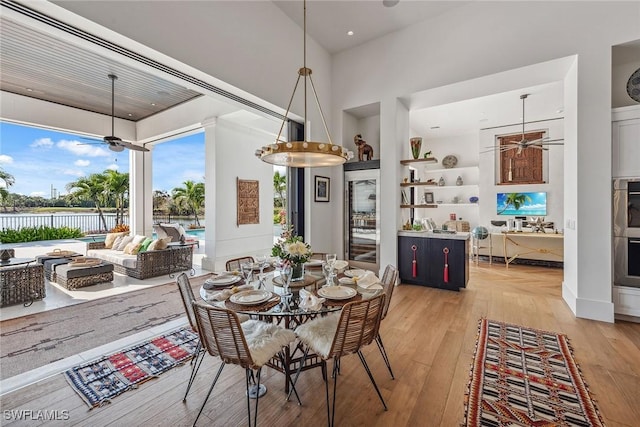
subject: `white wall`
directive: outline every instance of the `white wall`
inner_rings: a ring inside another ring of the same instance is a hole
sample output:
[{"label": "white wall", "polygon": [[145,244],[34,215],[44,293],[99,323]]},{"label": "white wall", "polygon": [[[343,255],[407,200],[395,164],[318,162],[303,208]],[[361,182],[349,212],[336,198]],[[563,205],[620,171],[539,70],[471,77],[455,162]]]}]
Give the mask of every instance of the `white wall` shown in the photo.
[{"label": "white wall", "polygon": [[[565,124],[565,155],[575,158],[576,169],[568,171],[565,157],[565,191],[577,198],[569,201],[578,206],[567,219],[576,227],[565,235],[566,248],[565,259],[574,259],[577,265],[565,269],[565,287],[577,290],[575,295],[564,294],[565,300],[578,316],[612,321],[610,248],[611,244],[611,220],[610,203],[594,206],[592,200],[610,200],[611,156],[610,148],[611,128],[611,45],[640,38],[640,3],[608,2],[503,2],[499,3],[475,2],[453,10],[428,25],[421,23],[336,55],[333,66],[333,108],[334,114],[352,106],[387,100],[424,90],[577,54],[577,79],[564,82],[577,85],[577,93],[565,87],[565,95],[572,94],[576,98],[565,100],[576,103],[576,121]],[[381,114],[381,128],[403,126],[394,116]],[[366,81],[350,71],[356,67],[368,69]],[[524,15],[528,21],[544,25],[521,25]],[[557,76],[549,76],[548,82],[557,80]],[[340,125],[338,117],[333,123]],[[566,177],[572,172],[574,179]]]},{"label": "white wall", "polygon": [[[215,159],[206,159],[215,161],[215,173],[216,205],[215,254],[217,261],[252,253],[270,253],[273,242],[273,166],[257,160],[254,155],[255,148],[273,142],[273,135],[262,131],[241,126],[219,117],[215,126]],[[244,180],[259,180],[260,224],[237,225],[237,200],[236,181],[237,177]],[[212,182],[207,176],[207,187]]]}]

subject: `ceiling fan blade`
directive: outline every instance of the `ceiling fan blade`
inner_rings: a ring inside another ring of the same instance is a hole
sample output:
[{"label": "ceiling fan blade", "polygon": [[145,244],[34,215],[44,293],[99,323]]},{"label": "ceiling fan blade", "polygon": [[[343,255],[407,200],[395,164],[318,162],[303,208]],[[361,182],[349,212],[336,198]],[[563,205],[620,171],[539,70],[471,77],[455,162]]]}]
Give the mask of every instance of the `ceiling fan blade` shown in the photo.
[{"label": "ceiling fan blade", "polygon": [[136,145],[132,143],[120,140],[116,142],[116,145],[122,146],[122,147],[130,149],[130,150],[147,152],[150,150],[142,146]]}]

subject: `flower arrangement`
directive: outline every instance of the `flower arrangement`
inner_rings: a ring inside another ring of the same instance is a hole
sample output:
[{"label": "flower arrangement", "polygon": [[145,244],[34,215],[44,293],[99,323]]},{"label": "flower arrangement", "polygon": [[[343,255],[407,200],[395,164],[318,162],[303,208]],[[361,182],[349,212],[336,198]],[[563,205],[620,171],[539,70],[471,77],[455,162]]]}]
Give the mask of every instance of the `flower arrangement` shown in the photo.
[{"label": "flower arrangement", "polygon": [[313,253],[312,252],[309,244],[303,241],[302,237],[295,235],[293,231],[293,226],[289,225],[285,225],[279,241],[275,243],[272,249],[272,256],[280,258],[292,264],[301,264],[309,261]]}]

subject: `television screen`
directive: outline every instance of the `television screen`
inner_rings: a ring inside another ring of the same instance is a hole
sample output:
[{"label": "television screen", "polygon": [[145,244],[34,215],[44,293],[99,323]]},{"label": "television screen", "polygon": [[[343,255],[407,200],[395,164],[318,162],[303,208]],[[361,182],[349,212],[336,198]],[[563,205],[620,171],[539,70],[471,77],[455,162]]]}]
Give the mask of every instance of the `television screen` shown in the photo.
[{"label": "television screen", "polygon": [[497,214],[502,215],[542,216],[547,216],[547,192],[524,192],[522,193],[497,193]]}]

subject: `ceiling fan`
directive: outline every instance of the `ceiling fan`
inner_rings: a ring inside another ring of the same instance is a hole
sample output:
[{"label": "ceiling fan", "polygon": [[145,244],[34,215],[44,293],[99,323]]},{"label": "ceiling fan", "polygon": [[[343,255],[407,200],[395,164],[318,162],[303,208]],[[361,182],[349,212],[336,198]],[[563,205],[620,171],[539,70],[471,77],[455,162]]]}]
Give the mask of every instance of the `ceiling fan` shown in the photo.
[{"label": "ceiling fan", "polygon": [[147,148],[125,141],[118,137],[114,135],[114,127],[115,115],[114,111],[115,97],[115,81],[117,78],[117,76],[113,74],[108,75],[112,82],[112,88],[111,95],[112,93],[111,114],[111,135],[103,137],[102,141],[109,145],[109,150],[116,152],[120,152],[127,148],[132,150],[141,151],[149,151]]},{"label": "ceiling fan", "polygon": [[518,149],[516,154],[520,154],[525,149],[530,148],[534,148],[542,150],[549,150],[545,146],[556,145],[563,145],[563,139],[549,139],[549,137],[545,137],[533,140],[527,140],[525,137],[525,100],[528,96],[528,94],[523,94],[519,97],[522,99],[522,132],[520,141],[486,147],[489,149],[482,152],[483,153],[497,151],[502,153],[514,149]]}]

